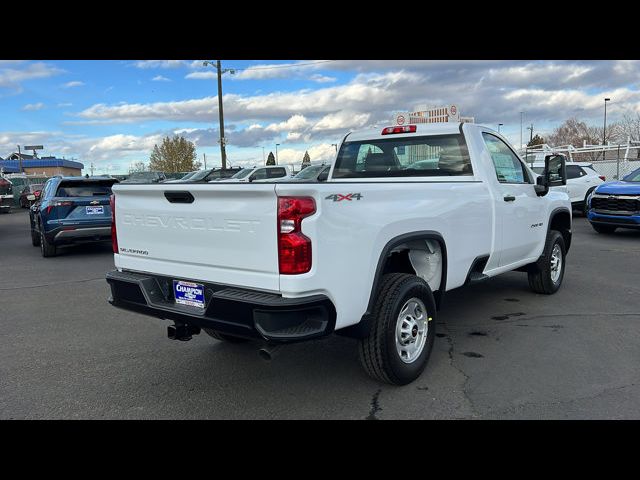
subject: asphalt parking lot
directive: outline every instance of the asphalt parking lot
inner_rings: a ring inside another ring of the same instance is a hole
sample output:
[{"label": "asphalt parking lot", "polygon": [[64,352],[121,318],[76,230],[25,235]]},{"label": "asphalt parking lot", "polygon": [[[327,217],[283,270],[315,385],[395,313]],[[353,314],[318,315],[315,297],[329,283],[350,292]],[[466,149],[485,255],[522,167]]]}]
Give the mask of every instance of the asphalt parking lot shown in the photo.
[{"label": "asphalt parking lot", "polygon": [[9,215],[0,215],[0,418],[5,419],[294,419],[460,419],[464,418],[537,419],[640,419],[640,232],[620,230],[613,235],[597,235],[582,216],[574,218],[574,236],[563,287],[555,296],[544,296],[530,292],[524,273],[511,273],[448,293],[437,322],[438,336],[429,365],[420,379],[404,388],[381,385],[369,379],[359,365],[355,341],[337,336],[284,348],[272,363],[259,359],[256,344],[233,345],[218,342],[203,334],[186,343],[166,339],[166,322],[118,310],[107,304],[109,289],[103,275],[113,267],[110,244],[83,246],[46,260],[30,242],[28,212],[18,209]]}]

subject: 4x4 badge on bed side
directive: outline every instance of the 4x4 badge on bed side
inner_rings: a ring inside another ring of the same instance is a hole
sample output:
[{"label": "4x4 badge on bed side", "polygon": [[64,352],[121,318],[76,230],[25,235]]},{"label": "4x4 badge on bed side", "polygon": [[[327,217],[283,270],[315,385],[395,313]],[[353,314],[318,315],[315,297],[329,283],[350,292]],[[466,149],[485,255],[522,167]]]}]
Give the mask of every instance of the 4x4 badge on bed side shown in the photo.
[{"label": "4x4 badge on bed side", "polygon": [[350,193],[348,194],[335,194],[327,196],[325,199],[329,200],[333,200],[335,202],[339,202],[344,200],[351,201],[354,199],[359,200],[363,197],[360,193]]}]

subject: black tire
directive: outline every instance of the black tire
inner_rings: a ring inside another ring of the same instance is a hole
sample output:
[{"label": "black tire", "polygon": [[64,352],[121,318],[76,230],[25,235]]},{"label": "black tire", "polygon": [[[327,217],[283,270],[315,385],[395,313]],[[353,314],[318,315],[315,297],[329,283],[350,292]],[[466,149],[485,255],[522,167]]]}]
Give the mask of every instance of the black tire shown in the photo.
[{"label": "black tire", "polygon": [[55,245],[49,244],[41,229],[40,234],[40,241],[41,253],[43,257],[54,257],[57,253],[57,249]]},{"label": "black tire", "polygon": [[[564,240],[561,233],[554,230],[550,230],[547,237],[543,253],[538,262],[531,265],[528,274],[529,286],[534,292],[544,294],[553,294],[559,289],[562,283],[566,268],[566,248]],[[551,261],[553,250],[556,245],[560,247],[561,257],[560,274],[555,282],[552,277],[552,268]]]},{"label": "black tire", "polygon": [[[405,385],[417,379],[425,369],[432,350],[435,336],[436,307],[431,289],[425,281],[414,275],[398,273],[384,275],[377,294],[377,298],[372,315],[372,322],[370,331],[368,336],[360,341],[359,348],[360,361],[365,370],[372,378],[381,382],[397,385]],[[410,363],[405,363],[396,349],[396,325],[402,306],[413,297],[420,299],[426,308],[424,314],[428,319],[427,335],[423,349],[417,357]]]},{"label": "black tire", "polygon": [[588,190],[585,196],[585,197],[582,208],[582,213],[584,217],[587,217],[588,215],[588,204],[587,200],[589,196],[595,189],[596,188],[590,188],[592,189]]},{"label": "black tire", "polygon": [[225,341],[231,343],[243,343],[248,341],[248,339],[231,335],[223,334],[214,330],[206,328],[203,328],[203,331],[213,338],[220,341]]},{"label": "black tire", "polygon": [[601,234],[611,234],[615,232],[617,227],[609,225],[603,225],[595,224],[591,223],[592,226],[595,231]]},{"label": "black tire", "polygon": [[39,233],[31,229],[31,238],[32,244],[35,248],[36,247],[40,246],[40,237]]}]

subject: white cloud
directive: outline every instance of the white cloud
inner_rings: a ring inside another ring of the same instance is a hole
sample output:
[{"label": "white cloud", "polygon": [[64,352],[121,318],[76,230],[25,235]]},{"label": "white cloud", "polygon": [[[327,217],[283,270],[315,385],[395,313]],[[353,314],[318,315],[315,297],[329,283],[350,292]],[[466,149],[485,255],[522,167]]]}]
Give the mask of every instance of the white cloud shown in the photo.
[{"label": "white cloud", "polygon": [[44,103],[40,102],[37,103],[24,105],[22,108],[23,111],[37,111],[42,109],[45,107]]},{"label": "white cloud", "polygon": [[184,67],[189,65],[188,61],[182,60],[144,60],[142,61],[137,61],[132,64],[137,68],[144,69],[154,69],[158,68],[167,69],[171,69]]},{"label": "white cloud", "polygon": [[39,62],[27,64],[24,68],[13,68],[23,65],[25,62],[11,61],[4,61],[0,66],[0,88],[13,88],[17,90],[21,90],[21,82],[34,79],[45,78],[64,73],[64,70],[54,66],[45,63]]},{"label": "white cloud", "polygon": [[371,115],[367,113],[359,113],[351,111],[340,111],[340,112],[329,114],[325,116],[318,122],[314,125],[312,130],[316,131],[327,130],[334,130],[355,129],[360,128],[366,125]]},{"label": "white cloud", "polygon": [[59,103],[58,102],[57,107],[61,108],[64,108],[72,106],[73,104],[69,102],[65,102],[63,103]]},{"label": "white cloud", "polygon": [[158,75],[154,77],[153,76],[152,81],[161,82],[169,82],[172,80],[168,78],[161,75]]},{"label": "white cloud", "polygon": [[190,73],[185,76],[185,79],[196,80],[201,80],[216,79],[217,77],[216,73],[212,71],[203,71],[201,72],[194,72]]},{"label": "white cloud", "polygon": [[63,83],[63,88],[71,88],[83,86],[85,85],[85,83],[81,81],[71,81],[64,84]]},{"label": "white cloud", "polygon": [[302,130],[310,125],[310,122],[302,115],[292,115],[288,120],[278,123],[273,123],[269,125],[265,128],[266,131],[277,132]]},{"label": "white cloud", "polygon": [[334,77],[327,76],[319,74],[314,74],[309,77],[309,79],[315,82],[320,83],[326,83],[335,82],[337,79]]},{"label": "white cloud", "polygon": [[321,161],[329,162],[335,158],[335,149],[330,143],[314,144],[308,148],[297,149],[289,148],[283,148],[282,150],[278,149],[278,160],[279,164],[293,164],[297,165],[302,163],[302,159],[306,150],[308,152],[312,162]]}]

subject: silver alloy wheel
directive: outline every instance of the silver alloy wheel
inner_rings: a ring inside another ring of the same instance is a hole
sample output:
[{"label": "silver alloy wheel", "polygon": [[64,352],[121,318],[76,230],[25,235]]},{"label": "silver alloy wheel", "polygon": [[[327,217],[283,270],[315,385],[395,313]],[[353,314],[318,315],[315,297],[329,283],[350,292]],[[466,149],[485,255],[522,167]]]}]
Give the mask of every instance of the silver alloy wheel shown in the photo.
[{"label": "silver alloy wheel", "polygon": [[551,279],[555,285],[558,281],[561,274],[563,265],[562,252],[560,246],[556,243],[553,248],[550,261],[551,267]]},{"label": "silver alloy wheel", "polygon": [[411,363],[419,357],[425,347],[428,331],[428,313],[423,301],[415,297],[413,297],[404,304],[397,319],[395,341],[398,354],[404,363]]}]

